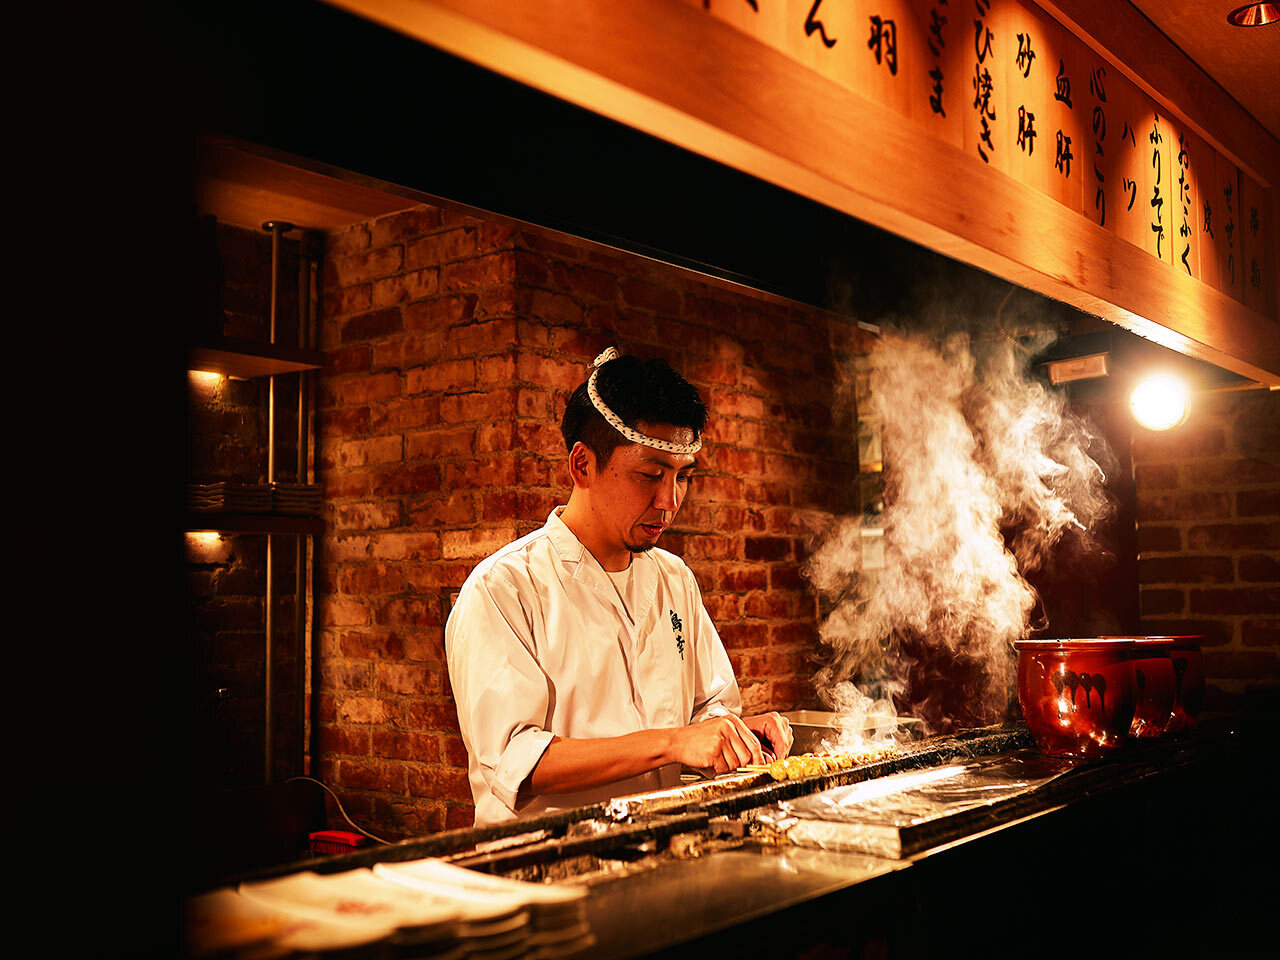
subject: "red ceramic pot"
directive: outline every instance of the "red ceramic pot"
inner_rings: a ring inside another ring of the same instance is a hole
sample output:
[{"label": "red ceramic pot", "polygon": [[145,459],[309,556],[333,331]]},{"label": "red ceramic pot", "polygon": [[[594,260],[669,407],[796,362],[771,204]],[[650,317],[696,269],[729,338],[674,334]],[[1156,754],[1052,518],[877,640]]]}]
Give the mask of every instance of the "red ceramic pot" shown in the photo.
[{"label": "red ceramic pot", "polygon": [[1170,724],[1174,711],[1176,695],[1176,677],[1171,654],[1173,638],[1133,636],[1129,637],[1103,637],[1099,639],[1134,643],[1133,661],[1134,673],[1134,716],[1129,732],[1130,736],[1145,738],[1161,737]]},{"label": "red ceramic pot", "polygon": [[1135,703],[1133,663],[1137,645],[1131,640],[1093,638],[1066,640],[1025,640],[1014,643],[1018,654],[1018,694],[1023,716],[1040,750],[1047,755],[1061,757],[1093,757],[1108,752],[1123,743],[1133,720]]},{"label": "red ceramic pot", "polygon": [[1171,720],[1167,728],[1170,733],[1193,728],[1203,703],[1205,688],[1205,680],[1201,647],[1202,636],[1176,636],[1165,638],[1171,642],[1170,654],[1175,676],[1175,701]]}]

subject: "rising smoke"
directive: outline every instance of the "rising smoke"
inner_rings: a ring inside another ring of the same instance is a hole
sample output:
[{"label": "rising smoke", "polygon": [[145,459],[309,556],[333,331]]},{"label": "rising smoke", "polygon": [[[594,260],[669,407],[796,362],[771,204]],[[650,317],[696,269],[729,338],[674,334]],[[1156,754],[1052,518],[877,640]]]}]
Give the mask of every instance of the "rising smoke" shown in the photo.
[{"label": "rising smoke", "polygon": [[[956,333],[939,335],[886,331],[866,359],[870,388],[859,401],[857,418],[879,425],[883,450],[883,511],[877,516],[825,519],[805,571],[830,609],[819,631],[829,656],[814,680],[820,695],[848,726],[841,745],[855,745],[862,727],[891,731],[894,709],[922,718],[933,732],[998,722],[1012,700],[1012,642],[1044,626],[1028,575],[1048,564],[1064,536],[1095,550],[1092,531],[1111,511],[1103,467],[1111,462],[1104,443],[1065,408],[1065,398],[1034,377],[1030,355],[1050,340]],[[872,532],[881,537],[883,560],[875,571],[863,569],[864,545]]]}]

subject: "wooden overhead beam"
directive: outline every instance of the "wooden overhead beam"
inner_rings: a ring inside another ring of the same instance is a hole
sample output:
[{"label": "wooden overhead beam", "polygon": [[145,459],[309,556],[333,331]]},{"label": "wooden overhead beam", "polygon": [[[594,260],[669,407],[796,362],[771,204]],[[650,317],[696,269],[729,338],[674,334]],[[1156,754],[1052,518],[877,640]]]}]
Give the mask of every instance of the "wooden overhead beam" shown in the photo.
[{"label": "wooden overhead beam", "polygon": [[[1156,342],[1270,385],[1280,386],[1280,329],[1274,319],[1177,270],[1044,194],[975,160],[962,149],[922,134],[920,126],[887,107],[863,97],[696,8],[673,0],[585,0],[514,4],[500,0],[330,0],[330,2],[514,79],[869,222],[964,262],[1111,320]],[[1099,34],[1090,42],[1110,57],[1135,56],[1136,44],[1155,44],[1143,63],[1123,65],[1149,89],[1173,75],[1184,78],[1170,87],[1189,104],[1175,104],[1184,117],[1264,185],[1274,211],[1280,176],[1280,150],[1272,138],[1157,32],[1129,6],[1114,28],[1084,0],[1076,0],[1055,13]],[[1272,315],[1276,269],[1270,269]],[[1268,262],[1275,264],[1273,237]]]}]

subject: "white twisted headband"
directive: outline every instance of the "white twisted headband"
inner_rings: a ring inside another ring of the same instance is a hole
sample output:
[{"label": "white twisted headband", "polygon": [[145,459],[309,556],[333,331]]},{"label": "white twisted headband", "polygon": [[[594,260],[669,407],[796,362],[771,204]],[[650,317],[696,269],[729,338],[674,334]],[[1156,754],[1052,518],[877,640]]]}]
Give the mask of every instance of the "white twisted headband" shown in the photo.
[{"label": "white twisted headband", "polygon": [[613,347],[609,347],[593,360],[593,370],[587,382],[587,393],[593,405],[606,421],[631,442],[648,446],[663,451],[676,454],[695,454],[701,449],[702,443],[700,436],[690,443],[679,443],[651,438],[629,426],[607,406],[597,391],[596,380],[600,369],[605,363],[618,357],[618,351]]}]

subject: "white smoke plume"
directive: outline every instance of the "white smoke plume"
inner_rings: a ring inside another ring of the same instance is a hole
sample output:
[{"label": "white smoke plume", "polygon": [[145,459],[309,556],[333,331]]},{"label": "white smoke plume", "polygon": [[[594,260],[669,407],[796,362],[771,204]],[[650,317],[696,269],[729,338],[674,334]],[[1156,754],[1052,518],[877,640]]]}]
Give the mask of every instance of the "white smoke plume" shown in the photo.
[{"label": "white smoke plume", "polygon": [[[995,722],[1003,717],[1012,693],[1012,641],[1030,633],[1038,596],[1024,575],[1044,565],[1066,532],[1087,540],[1093,525],[1110,511],[1102,469],[1090,455],[1098,440],[1065,407],[1063,398],[1029,376],[1030,349],[1008,337],[978,341],[963,333],[941,338],[887,332],[869,355],[870,389],[857,410],[859,418],[880,424],[884,464],[884,508],[879,518],[825,518],[805,571],[831,609],[819,631],[830,657],[814,681],[821,697],[851,727],[858,724],[884,732],[895,704],[926,721],[930,730],[943,731]],[[883,566],[873,573],[861,570],[865,534],[882,532]]]}]

